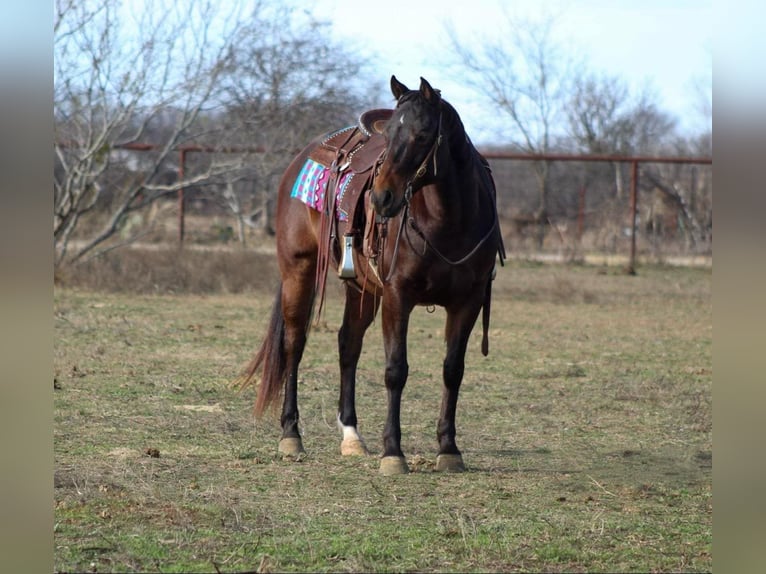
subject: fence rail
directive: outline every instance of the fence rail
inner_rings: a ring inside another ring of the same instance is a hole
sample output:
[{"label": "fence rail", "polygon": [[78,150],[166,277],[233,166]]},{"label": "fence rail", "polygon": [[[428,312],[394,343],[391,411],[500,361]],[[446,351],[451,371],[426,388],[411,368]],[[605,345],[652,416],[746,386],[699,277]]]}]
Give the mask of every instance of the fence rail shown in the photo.
[{"label": "fence rail", "polygon": [[[480,149],[480,153],[489,160],[508,160],[530,162],[588,162],[625,163],[630,165],[630,253],[626,271],[634,275],[636,266],[636,243],[637,233],[639,164],[663,164],[712,165],[713,161],[712,157],[682,157],[664,156],[593,154],[572,154],[556,153],[536,154]],[[263,153],[269,151],[264,147],[218,147],[195,145],[178,146],[175,150],[179,153],[178,181],[183,183],[186,168],[187,156],[192,153],[228,153],[232,154]],[[178,210],[178,242],[183,245],[185,232],[185,191],[182,186],[177,192]],[[156,150],[163,147],[155,144],[133,142],[115,145],[113,149],[120,149],[141,152]],[[62,147],[79,147],[75,142],[63,142],[56,144]],[[579,199],[584,204],[584,196]]]},{"label": "fence rail", "polygon": [[681,157],[659,156],[633,156],[601,154],[587,155],[553,153],[543,154],[536,154],[483,150],[479,150],[485,158],[499,160],[542,161],[557,162],[590,162],[629,163],[631,167],[630,190],[630,213],[631,223],[629,260],[626,271],[631,274],[635,274],[638,203],[638,189],[639,175],[638,168],[641,163],[674,164],[713,165],[712,157]]}]

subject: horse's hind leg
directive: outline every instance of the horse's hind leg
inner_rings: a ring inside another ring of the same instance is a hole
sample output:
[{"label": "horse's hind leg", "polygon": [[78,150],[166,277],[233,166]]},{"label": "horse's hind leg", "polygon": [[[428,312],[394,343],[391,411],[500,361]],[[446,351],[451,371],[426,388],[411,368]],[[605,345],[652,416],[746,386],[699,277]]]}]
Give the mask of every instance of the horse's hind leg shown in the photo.
[{"label": "horse's hind leg", "polygon": [[444,382],[439,421],[437,427],[437,439],[439,443],[439,454],[437,458],[436,470],[457,472],[465,470],[461,454],[455,442],[456,431],[455,418],[460,386],[463,378],[466,352],[469,337],[481,308],[481,300],[468,302],[459,308],[447,309],[447,322],[446,326],[447,352],[443,365],[443,378]]},{"label": "horse's hind leg", "polygon": [[298,369],[305,348],[314,295],[314,284],[315,262],[311,257],[292,260],[288,274],[283,267],[282,308],[285,323],[284,334],[284,358],[288,373],[285,385],[283,405],[280,421],[282,430],[282,435],[279,445],[279,451],[283,456],[295,458],[304,452],[299,430],[299,413],[297,401]]},{"label": "horse's hind leg", "polygon": [[368,293],[360,293],[356,286],[347,284],[345,308],[342,326],[338,334],[338,343],[341,380],[338,414],[338,425],[343,435],[340,452],[344,455],[365,455],[369,454],[365,444],[357,429],[358,424],[355,407],[355,387],[357,366],[362,348],[364,334],[374,318],[378,308],[379,298]]}]

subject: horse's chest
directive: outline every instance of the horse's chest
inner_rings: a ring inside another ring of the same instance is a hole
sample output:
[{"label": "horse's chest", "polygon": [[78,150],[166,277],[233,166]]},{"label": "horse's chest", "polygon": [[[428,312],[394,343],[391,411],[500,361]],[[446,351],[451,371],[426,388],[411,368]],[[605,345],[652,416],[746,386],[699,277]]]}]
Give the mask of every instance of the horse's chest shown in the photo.
[{"label": "horse's chest", "polygon": [[436,271],[432,270],[428,274],[416,279],[413,291],[420,294],[418,304],[432,304],[447,305],[453,303],[457,300],[469,298],[473,294],[477,292],[483,292],[482,285],[475,273],[470,270],[460,267]]}]

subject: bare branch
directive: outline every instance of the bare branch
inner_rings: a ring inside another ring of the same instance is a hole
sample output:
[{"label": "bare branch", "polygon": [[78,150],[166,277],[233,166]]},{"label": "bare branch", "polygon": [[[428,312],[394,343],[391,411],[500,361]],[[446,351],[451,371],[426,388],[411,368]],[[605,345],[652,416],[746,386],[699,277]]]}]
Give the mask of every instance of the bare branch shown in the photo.
[{"label": "bare branch", "polygon": [[[356,53],[327,42],[320,22],[289,4],[274,0],[257,0],[251,13],[245,14],[246,1],[222,4],[209,0],[185,4],[171,0],[143,0],[141,8],[129,10],[120,0],[105,0],[95,3],[57,0],[55,34],[54,113],[55,117],[54,238],[57,249],[56,262],[79,260],[121,230],[127,215],[183,188],[206,186],[234,208],[233,194],[237,196],[239,214],[273,206],[271,187],[295,149],[319,133],[353,122],[361,109],[358,96],[348,90],[349,78],[358,76],[364,62]],[[191,142],[209,147],[259,146],[267,150],[258,156],[224,161],[209,155],[197,158],[182,180],[167,176],[178,172],[180,147]],[[119,148],[121,143],[152,143],[152,149],[140,154]],[[81,222],[85,216],[100,223],[92,234],[83,238]],[[66,248],[77,230],[78,250],[70,256]]]}]

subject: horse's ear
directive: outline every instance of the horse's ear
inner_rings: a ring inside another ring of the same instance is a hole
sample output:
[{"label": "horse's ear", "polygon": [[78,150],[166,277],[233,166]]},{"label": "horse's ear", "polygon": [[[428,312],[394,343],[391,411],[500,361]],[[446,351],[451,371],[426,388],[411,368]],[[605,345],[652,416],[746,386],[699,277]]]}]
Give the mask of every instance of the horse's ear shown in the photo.
[{"label": "horse's ear", "polygon": [[421,76],[420,92],[423,97],[431,104],[438,104],[440,97],[440,91],[435,89]]},{"label": "horse's ear", "polygon": [[396,79],[395,75],[391,75],[390,85],[392,93],[397,101],[406,92],[410,91],[408,87]]}]

